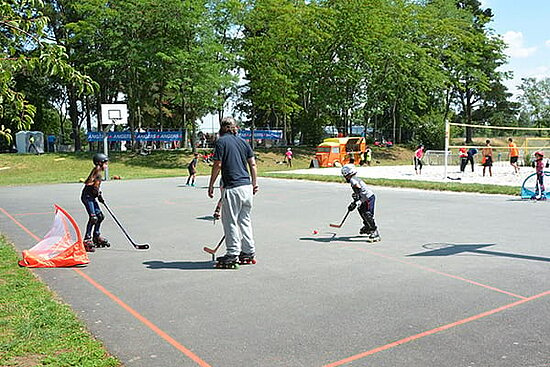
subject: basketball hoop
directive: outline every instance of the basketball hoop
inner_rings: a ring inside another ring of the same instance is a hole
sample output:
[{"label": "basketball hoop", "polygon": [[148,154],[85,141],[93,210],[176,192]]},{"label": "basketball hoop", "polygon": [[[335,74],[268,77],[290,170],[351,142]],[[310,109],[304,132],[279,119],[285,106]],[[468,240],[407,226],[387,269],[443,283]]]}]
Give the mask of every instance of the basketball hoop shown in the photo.
[{"label": "basketball hoop", "polygon": [[[103,126],[103,140],[104,154],[108,156],[108,132],[112,126],[119,125],[128,125],[128,112],[126,104],[101,104],[101,123]],[[109,176],[108,165],[105,170],[105,180],[109,180]]]}]

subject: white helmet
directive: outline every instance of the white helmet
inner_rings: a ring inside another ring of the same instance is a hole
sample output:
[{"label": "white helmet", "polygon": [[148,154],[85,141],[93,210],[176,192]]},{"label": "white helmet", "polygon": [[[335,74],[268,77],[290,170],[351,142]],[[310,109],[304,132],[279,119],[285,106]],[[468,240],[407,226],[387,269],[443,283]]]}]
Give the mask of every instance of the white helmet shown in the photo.
[{"label": "white helmet", "polygon": [[356,167],[352,164],[346,164],[341,168],[341,172],[342,176],[346,177],[351,175],[355,175],[357,172],[357,171]]}]

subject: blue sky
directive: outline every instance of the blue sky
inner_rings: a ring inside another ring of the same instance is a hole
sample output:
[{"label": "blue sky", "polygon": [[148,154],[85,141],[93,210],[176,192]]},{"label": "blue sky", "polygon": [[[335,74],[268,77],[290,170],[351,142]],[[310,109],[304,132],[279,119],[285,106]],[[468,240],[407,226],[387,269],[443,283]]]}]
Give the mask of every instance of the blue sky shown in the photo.
[{"label": "blue sky", "polygon": [[503,39],[508,45],[506,53],[509,57],[508,62],[502,69],[514,71],[514,78],[505,82],[511,93],[518,94],[517,87],[521,82],[521,78],[531,77],[540,78],[550,77],[550,0],[481,0],[483,7],[493,9],[494,18],[490,25],[497,34],[501,35]]}]

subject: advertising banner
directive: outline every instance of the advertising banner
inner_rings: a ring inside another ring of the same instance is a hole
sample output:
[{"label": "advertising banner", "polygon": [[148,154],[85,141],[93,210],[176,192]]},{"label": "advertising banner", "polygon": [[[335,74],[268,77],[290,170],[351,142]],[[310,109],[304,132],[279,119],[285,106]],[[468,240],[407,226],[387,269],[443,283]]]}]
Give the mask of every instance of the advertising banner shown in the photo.
[{"label": "advertising banner", "polygon": [[[135,140],[139,142],[142,141],[162,141],[166,142],[181,141],[182,137],[181,131],[164,131],[162,132],[141,132],[135,134]],[[110,142],[131,141],[131,132],[127,131],[121,132],[108,132],[108,141]],[[87,132],[87,138],[89,142],[94,142],[103,141],[104,136],[102,132]]]},{"label": "advertising banner", "polygon": [[[282,139],[283,133],[283,131],[279,130],[254,130],[254,139],[256,140],[260,139],[269,140],[278,140]],[[248,141],[251,137],[251,131],[249,130],[240,130],[238,135],[244,139],[248,139]]]}]

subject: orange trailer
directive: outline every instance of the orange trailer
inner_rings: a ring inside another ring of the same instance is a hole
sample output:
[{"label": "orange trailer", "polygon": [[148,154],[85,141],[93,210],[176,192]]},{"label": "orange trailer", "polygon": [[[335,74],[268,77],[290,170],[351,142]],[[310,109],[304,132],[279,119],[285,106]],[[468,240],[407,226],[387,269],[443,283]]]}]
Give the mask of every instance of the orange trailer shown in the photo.
[{"label": "orange trailer", "polygon": [[364,152],[366,148],[365,138],[361,137],[346,137],[344,138],[328,138],[318,145],[315,157],[319,163],[319,167],[337,167],[349,163],[350,157],[353,156],[356,163],[359,163],[361,152]]}]

